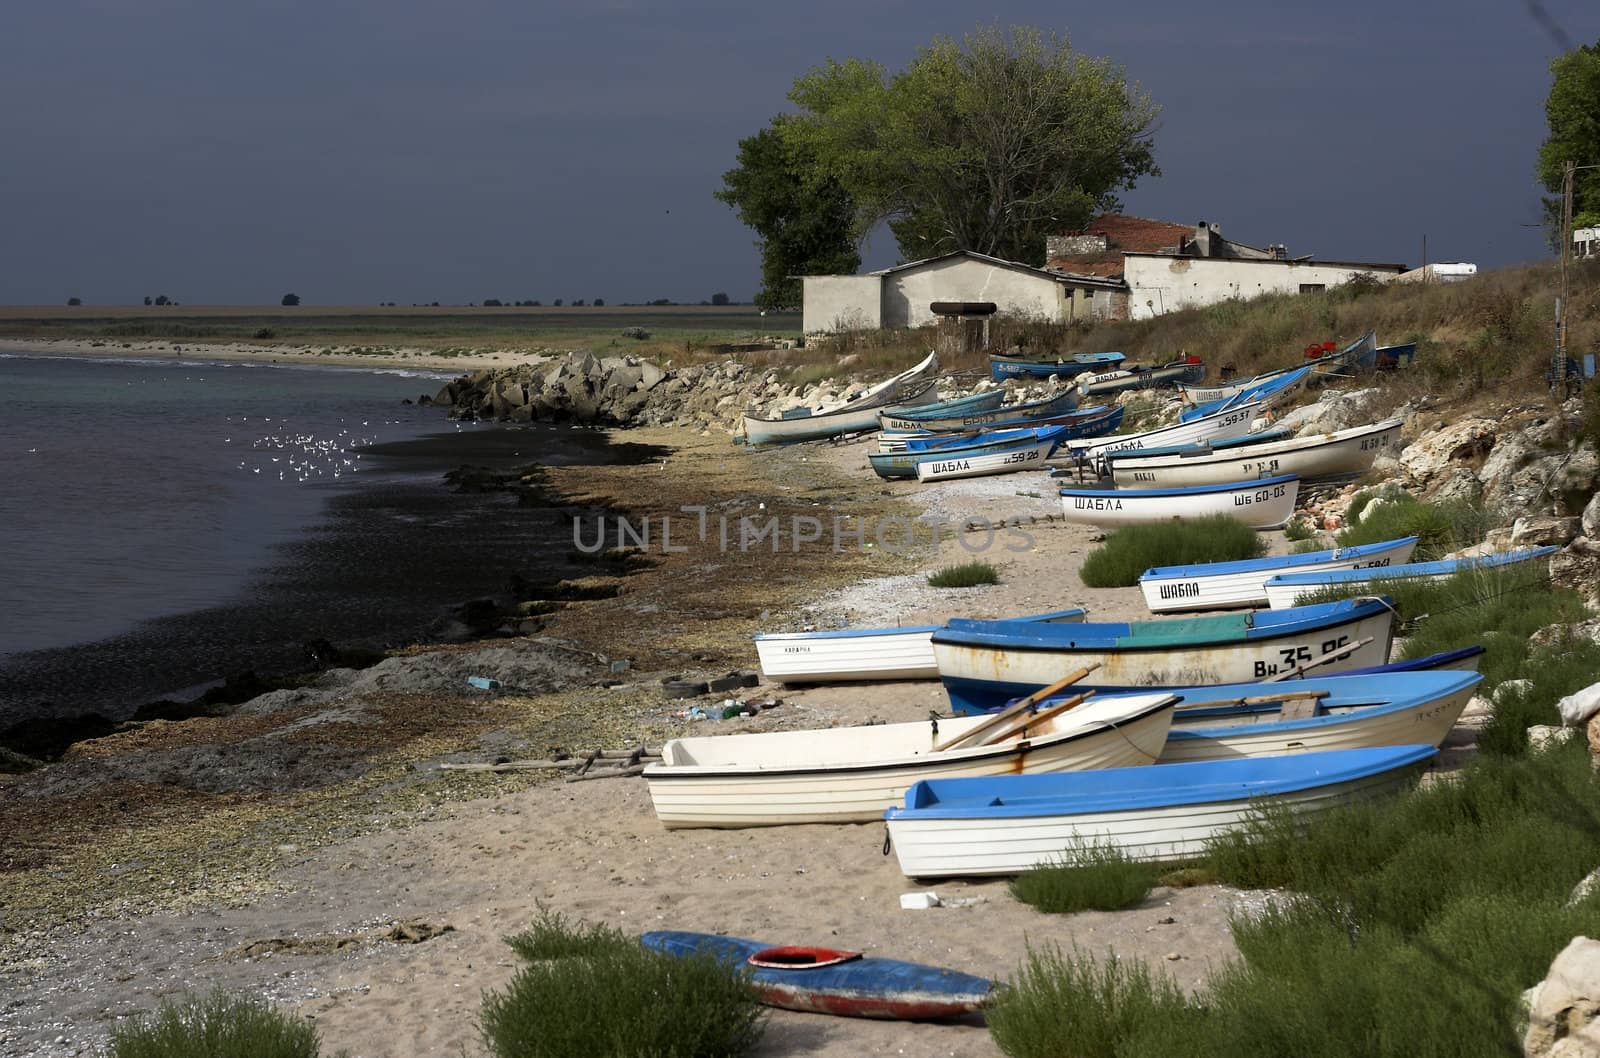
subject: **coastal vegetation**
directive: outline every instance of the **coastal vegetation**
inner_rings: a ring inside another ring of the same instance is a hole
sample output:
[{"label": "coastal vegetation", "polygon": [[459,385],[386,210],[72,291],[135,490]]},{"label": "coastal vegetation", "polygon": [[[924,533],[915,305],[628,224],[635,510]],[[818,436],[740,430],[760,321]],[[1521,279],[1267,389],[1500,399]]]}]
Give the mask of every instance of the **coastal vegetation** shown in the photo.
[{"label": "coastal vegetation", "polygon": [[223,1054],[233,1058],[315,1058],[319,1053],[319,1035],[315,1027],[301,1019],[277,1011],[264,1001],[234,995],[218,990],[205,997],[163,1001],[156,1011],[122,1025],[112,1032],[109,1042],[109,1058],[215,1058]]},{"label": "coastal vegetation", "polygon": [[482,1040],[496,1058],[565,1058],[570,1055],[650,1055],[665,1058],[734,1058],[756,1047],[765,1029],[765,1013],[742,975],[710,954],[678,959],[643,948],[638,939],[606,925],[581,926],[545,909],[529,930],[507,939],[513,949],[526,963],[505,989],[487,992],[481,1007]]},{"label": "coastal vegetation", "polygon": [[1488,531],[1500,522],[1498,516],[1478,501],[1455,499],[1423,503],[1396,486],[1363,490],[1353,497],[1346,514],[1346,525],[1336,534],[1336,546],[1343,548],[1412,536],[1419,538],[1412,562],[1436,561],[1451,552],[1479,543]]},{"label": "coastal vegetation", "polygon": [[1266,543],[1253,529],[1226,515],[1214,515],[1203,518],[1121,528],[1108,535],[1103,545],[1088,556],[1081,569],[1080,577],[1089,587],[1122,587],[1137,584],[1141,575],[1151,567],[1245,559],[1260,556],[1266,552]]},{"label": "coastal vegetation", "polygon": [[1047,913],[1068,913],[1086,910],[1121,910],[1142,904],[1156,883],[1159,872],[1154,866],[1130,859],[1119,849],[1107,841],[1079,841],[1076,847],[1068,849],[1058,860],[1035,867],[1013,880],[1009,889],[1016,898]]},{"label": "coastal vegetation", "polygon": [[996,584],[1000,582],[999,573],[993,565],[983,561],[973,561],[965,563],[947,566],[927,576],[927,582],[932,588],[962,588]]}]

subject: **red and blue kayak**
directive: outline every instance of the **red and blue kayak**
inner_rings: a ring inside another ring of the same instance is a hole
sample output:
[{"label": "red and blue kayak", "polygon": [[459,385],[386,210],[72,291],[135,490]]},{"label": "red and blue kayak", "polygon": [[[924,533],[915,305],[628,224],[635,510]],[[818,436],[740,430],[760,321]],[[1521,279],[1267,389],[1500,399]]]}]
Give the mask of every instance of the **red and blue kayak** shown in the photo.
[{"label": "red and blue kayak", "polygon": [[980,1010],[990,1001],[994,985],[989,979],[933,966],[866,956],[860,952],[799,946],[771,946],[759,941],[689,931],[655,931],[642,934],[641,941],[647,948],[681,958],[709,952],[731,967],[747,972],[759,1000],[767,1005],[798,1011],[866,1018],[920,1020],[957,1017]]}]

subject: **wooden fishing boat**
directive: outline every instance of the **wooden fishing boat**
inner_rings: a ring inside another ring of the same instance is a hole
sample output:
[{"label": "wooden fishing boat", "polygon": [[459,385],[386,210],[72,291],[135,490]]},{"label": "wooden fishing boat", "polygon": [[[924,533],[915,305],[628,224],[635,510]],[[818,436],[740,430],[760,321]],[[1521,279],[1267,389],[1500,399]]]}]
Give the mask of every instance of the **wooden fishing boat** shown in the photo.
[{"label": "wooden fishing boat", "polygon": [[1138,489],[1061,488],[1062,507],[1067,522],[1105,527],[1115,527],[1200,518],[1220,514],[1232,517],[1255,529],[1279,528],[1293,515],[1300,481],[1293,474],[1243,482],[1175,488]]},{"label": "wooden fishing boat", "polygon": [[1213,415],[1141,432],[1090,439],[1069,440],[1067,447],[1081,463],[1098,466],[1103,456],[1117,452],[1199,444],[1248,434],[1260,413],[1260,405],[1242,404]]},{"label": "wooden fishing boat", "polygon": [[[943,625],[930,624],[902,627],[831,630],[791,633],[765,633],[754,636],[761,670],[766,680],[789,684],[938,679],[938,671],[930,641],[933,633]],[[1018,618],[1027,622],[1056,623],[1081,623],[1085,617],[1084,609],[1074,608]]]},{"label": "wooden fishing boat", "polygon": [[991,1001],[993,985],[988,979],[933,966],[868,956],[854,951],[799,946],[769,946],[762,942],[714,934],[679,931],[650,931],[640,937],[646,948],[681,958],[709,954],[745,975],[761,1003],[779,1008],[813,1013],[880,1019],[935,1019],[955,1017],[979,1011]]},{"label": "wooden fishing boat", "polygon": [[915,475],[921,483],[1001,474],[1040,469],[1064,440],[1065,427],[1053,427],[1048,430],[1039,430],[1036,440],[1003,449],[995,448],[965,452],[950,451],[916,464]]},{"label": "wooden fishing boat", "polygon": [[1378,455],[1397,452],[1404,420],[1395,418],[1373,424],[1326,433],[1305,435],[1245,448],[1199,451],[1169,455],[1148,455],[1123,458],[1107,463],[1114,482],[1119,486],[1173,488],[1234,482],[1275,475],[1295,475],[1304,482],[1348,478],[1367,472]]},{"label": "wooden fishing boat", "polygon": [[1092,370],[1103,370],[1123,362],[1125,358],[1121,352],[1074,353],[1066,357],[1050,359],[1034,359],[993,355],[989,356],[991,377],[996,381],[1003,381],[1010,378],[1035,378],[1068,377]]},{"label": "wooden fishing boat", "polygon": [[1204,377],[1205,365],[1196,357],[1185,357],[1156,367],[1132,366],[1105,372],[1087,373],[1077,377],[1077,390],[1084,398],[1140,389],[1148,389],[1185,382],[1198,382]]},{"label": "wooden fishing boat", "polygon": [[[1165,763],[1406,744],[1441,745],[1483,679],[1476,671],[1428,670],[1365,675],[1345,674],[1274,683],[1251,683],[1171,689],[1181,696],[1160,762]],[[1049,708],[1053,700],[1045,699],[1035,708]]]},{"label": "wooden fishing boat", "polygon": [[1559,549],[1551,545],[1476,557],[1390,565],[1383,568],[1283,573],[1269,578],[1264,586],[1269,606],[1276,610],[1295,607],[1298,597],[1333,587],[1357,588],[1370,584],[1380,588],[1386,580],[1429,581],[1443,580],[1462,572],[1475,571],[1490,572],[1507,570],[1548,556]]},{"label": "wooden fishing boat", "polygon": [[1063,426],[980,431],[970,437],[962,435],[936,435],[911,441],[903,451],[870,453],[867,460],[880,478],[917,478],[920,465],[936,462],[956,462],[994,455],[1004,458],[1016,455],[1017,469],[1024,469],[1030,464],[1036,468],[1042,459],[1062,443],[1068,429]]},{"label": "wooden fishing boat", "polygon": [[1095,622],[1057,626],[1007,621],[953,619],[930,636],[940,677],[955,713],[984,712],[1050,684],[1070,669],[1097,663],[1100,667],[1081,686],[1101,691],[1268,680],[1320,662],[1319,671],[1328,674],[1387,663],[1394,615],[1386,598],[1351,600],[1299,608],[1136,622]]},{"label": "wooden fishing boat", "polygon": [[1307,816],[1358,800],[1395,793],[1409,786],[1438,752],[1433,745],[1403,745],[1105,770],[1092,773],[1013,776],[989,779],[954,779],[919,782],[907,792],[904,806],[885,813],[889,836],[903,874],[915,878],[1015,875],[1042,863],[1057,862],[1074,847],[1090,844],[1110,845],[1132,859],[1155,862],[1179,861],[1200,856],[1211,839],[1246,825],[1267,804]]},{"label": "wooden fishing boat", "polygon": [[1085,701],[1069,709],[1058,705],[1031,715],[944,718],[918,722],[813,730],[722,735],[672,739],[664,746],[661,760],[643,771],[658,819],[668,828],[703,827],[732,828],[809,823],[873,822],[919,779],[958,775],[986,775],[1113,767],[1154,762],[1162,751],[1177,697],[1164,691],[1147,694]]},{"label": "wooden fishing boat", "polygon": [[1140,576],[1139,585],[1149,610],[1160,613],[1266,606],[1269,602],[1265,584],[1274,577],[1283,574],[1378,568],[1407,563],[1419,538],[1412,536],[1377,543],[1294,554],[1241,560],[1152,568]]},{"label": "wooden fishing boat", "polygon": [[878,447],[880,452],[889,453],[960,438],[971,439],[986,431],[1028,429],[1056,426],[1065,427],[1065,439],[1097,437],[1110,433],[1120,425],[1126,411],[1120,405],[1090,407],[1054,415],[1018,420],[1000,420],[978,427],[956,430],[910,432],[900,431],[880,433]]},{"label": "wooden fishing boat", "polygon": [[923,403],[936,391],[937,382],[931,377],[937,372],[937,356],[931,352],[928,357],[912,368],[869,389],[853,400],[833,408],[821,410],[797,409],[775,418],[744,414],[742,431],[748,445],[758,445],[795,442],[818,439],[856,431],[875,429],[879,410]]},{"label": "wooden fishing boat", "polygon": [[1258,405],[1262,412],[1284,405],[1304,389],[1312,373],[1312,368],[1302,367],[1279,375],[1259,385],[1248,388],[1230,397],[1195,405],[1180,412],[1179,422],[1185,422],[1213,415],[1233,407],[1248,404]]},{"label": "wooden fishing boat", "polygon": [[[971,409],[940,416],[913,414],[900,411],[879,413],[880,428],[885,431],[916,432],[961,431],[1006,421],[1015,426],[1021,420],[1059,415],[1073,411],[1078,406],[1078,393],[1069,388],[1054,396],[1039,401],[1003,406],[992,406],[983,410]],[[989,392],[1004,395],[1004,389]]]}]

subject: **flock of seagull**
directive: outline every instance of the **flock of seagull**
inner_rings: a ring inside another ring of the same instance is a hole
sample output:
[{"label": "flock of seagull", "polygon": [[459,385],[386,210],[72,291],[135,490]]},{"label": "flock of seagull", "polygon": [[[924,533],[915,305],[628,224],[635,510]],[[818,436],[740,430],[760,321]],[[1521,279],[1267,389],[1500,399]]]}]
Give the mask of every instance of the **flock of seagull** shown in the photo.
[{"label": "flock of seagull", "polygon": [[[376,435],[358,431],[354,426],[342,427],[333,436],[320,437],[313,433],[287,431],[288,419],[277,419],[278,431],[257,438],[250,443],[251,450],[260,452],[266,457],[238,461],[238,469],[256,474],[277,472],[278,480],[304,483],[319,480],[333,480],[359,472],[362,455],[357,449],[374,444],[378,439]],[[372,420],[360,422],[361,428],[372,428]],[[272,417],[262,417],[258,421],[271,424],[275,421]],[[232,436],[224,438],[224,444],[234,444]],[[250,417],[241,417],[240,425],[250,422]],[[399,420],[389,420],[378,425],[391,425]]]}]

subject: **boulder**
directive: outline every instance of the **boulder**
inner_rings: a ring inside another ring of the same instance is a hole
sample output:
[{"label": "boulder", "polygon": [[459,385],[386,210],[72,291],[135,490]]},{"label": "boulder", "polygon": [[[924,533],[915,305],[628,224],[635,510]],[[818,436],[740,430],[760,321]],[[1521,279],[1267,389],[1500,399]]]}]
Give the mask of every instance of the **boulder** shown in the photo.
[{"label": "boulder", "polygon": [[1529,1014],[1529,1023],[1523,1040],[1524,1052],[1530,1058],[1600,1058],[1600,1027],[1593,1023],[1600,1004],[1600,941],[1581,936],[1573,939],[1554,960],[1545,979],[1523,994]]},{"label": "boulder", "polygon": [[1511,528],[1511,543],[1514,549],[1549,545],[1565,546],[1579,535],[1581,525],[1579,517],[1528,516],[1516,519]]},{"label": "boulder", "polygon": [[1587,536],[1580,536],[1550,558],[1550,579],[1553,586],[1569,588],[1576,591],[1593,606],[1600,601],[1600,549],[1593,545]]},{"label": "boulder", "polygon": [[1600,538],[1600,492],[1596,492],[1589,500],[1581,514],[1582,535],[1590,539]]},{"label": "boulder", "polygon": [[1399,460],[1401,470],[1412,484],[1426,488],[1437,478],[1460,469],[1467,463],[1487,456],[1493,450],[1497,437],[1497,423],[1483,417],[1472,417],[1420,437],[1400,453]]},{"label": "boulder", "polygon": [[1346,391],[1326,390],[1318,401],[1292,410],[1278,419],[1276,425],[1304,433],[1328,432],[1371,421],[1365,412],[1377,392],[1375,388]]},{"label": "boulder", "polygon": [[1534,725],[1527,729],[1528,746],[1531,751],[1539,751],[1554,745],[1567,742],[1576,735],[1576,730],[1553,725]]},{"label": "boulder", "polygon": [[667,373],[653,363],[644,362],[639,364],[640,377],[639,388],[646,391],[652,390],[667,378]]}]

